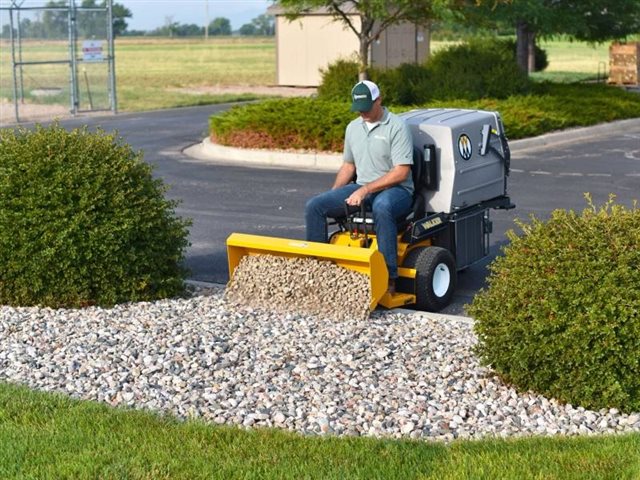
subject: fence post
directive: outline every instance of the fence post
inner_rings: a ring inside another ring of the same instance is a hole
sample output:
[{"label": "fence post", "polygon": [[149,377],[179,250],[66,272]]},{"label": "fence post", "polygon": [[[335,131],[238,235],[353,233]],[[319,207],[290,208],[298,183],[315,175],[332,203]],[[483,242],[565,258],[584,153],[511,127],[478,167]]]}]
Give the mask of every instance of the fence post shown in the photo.
[{"label": "fence post", "polygon": [[71,85],[70,91],[71,103],[71,112],[75,115],[77,114],[79,106],[79,94],[77,76],[77,61],[76,42],[77,38],[76,23],[75,0],[69,0],[68,15],[68,31],[71,78],[70,77]]},{"label": "fence post", "polygon": [[9,8],[10,24],[10,30],[11,52],[12,60],[13,82],[13,89],[14,105],[16,122],[20,122],[19,118],[18,97],[17,79],[16,68],[17,68],[15,56],[14,24],[13,13],[13,6]]},{"label": "fence post", "polygon": [[117,112],[117,98],[116,91],[115,68],[115,52],[113,28],[113,11],[112,0],[107,0],[107,30],[109,49],[109,53],[108,64],[111,99],[111,109],[115,115]]}]

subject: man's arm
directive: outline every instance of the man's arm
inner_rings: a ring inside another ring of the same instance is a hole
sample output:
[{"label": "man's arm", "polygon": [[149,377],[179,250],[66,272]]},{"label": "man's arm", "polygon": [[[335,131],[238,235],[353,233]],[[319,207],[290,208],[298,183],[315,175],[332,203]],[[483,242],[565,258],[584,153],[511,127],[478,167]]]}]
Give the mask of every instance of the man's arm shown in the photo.
[{"label": "man's arm", "polygon": [[391,170],[381,177],[374,181],[361,187],[345,200],[348,205],[360,206],[367,194],[374,193],[399,184],[403,182],[411,173],[411,165],[403,165],[395,165]]},{"label": "man's arm", "polygon": [[352,179],[356,171],[355,164],[347,162],[343,162],[336,176],[332,189],[338,188],[348,184]]}]

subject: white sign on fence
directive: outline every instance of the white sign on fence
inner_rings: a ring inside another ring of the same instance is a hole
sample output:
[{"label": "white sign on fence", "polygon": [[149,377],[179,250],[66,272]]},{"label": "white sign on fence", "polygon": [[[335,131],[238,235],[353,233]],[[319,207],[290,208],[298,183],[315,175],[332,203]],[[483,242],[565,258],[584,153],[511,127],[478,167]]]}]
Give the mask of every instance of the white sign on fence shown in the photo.
[{"label": "white sign on fence", "polygon": [[85,40],[82,44],[83,61],[88,62],[98,62],[104,60],[103,53],[103,40]]}]

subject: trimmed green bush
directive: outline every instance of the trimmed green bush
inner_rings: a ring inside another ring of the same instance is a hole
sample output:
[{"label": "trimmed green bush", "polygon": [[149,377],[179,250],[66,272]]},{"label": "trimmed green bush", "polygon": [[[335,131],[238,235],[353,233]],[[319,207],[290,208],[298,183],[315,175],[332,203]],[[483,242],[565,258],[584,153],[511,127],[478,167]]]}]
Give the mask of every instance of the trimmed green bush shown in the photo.
[{"label": "trimmed green bush", "polygon": [[524,235],[518,236],[512,231],[508,233],[510,244],[490,267],[488,287],[477,294],[467,312],[477,320],[475,328],[479,339],[477,351],[484,363],[490,365],[506,380],[522,390],[530,390],[571,403],[594,409],[614,407],[624,411],[640,411],[640,209],[616,205],[612,199],[602,207],[595,207],[588,196],[589,207],[580,214],[557,209],[545,223],[534,217],[530,224],[518,223]]},{"label": "trimmed green bush", "polygon": [[[383,89],[384,102],[396,114],[413,108],[458,108],[492,110],[500,112],[510,140],[534,136],[569,127],[586,126],[615,120],[640,117],[640,95],[616,87],[590,84],[571,84],[535,84],[530,95],[515,95],[506,99],[481,99],[472,101],[461,99],[430,101],[417,107],[395,106],[389,103]],[[226,112],[210,117],[210,130],[212,139],[220,144],[246,148],[307,149],[340,152],[343,147],[344,128],[356,115],[349,111],[348,93],[344,102],[330,102],[319,99],[307,99],[295,98],[283,100],[274,100],[237,107]]]},{"label": "trimmed green bush", "polygon": [[461,99],[474,100],[487,97],[501,99],[514,95],[526,93],[530,87],[530,83],[526,73],[520,70],[510,49],[504,43],[481,41],[476,40],[468,43],[453,46],[435,53],[427,62],[427,67],[430,73],[430,80],[431,98],[440,99]]},{"label": "trimmed green bush", "polygon": [[430,72],[424,65],[408,64],[402,64],[396,68],[383,70],[372,69],[371,75],[374,80],[380,87],[382,93],[383,101],[386,105],[401,105],[405,106],[422,104],[427,102],[432,97],[431,78]]},{"label": "trimmed green bush", "polygon": [[324,100],[335,101],[344,101],[348,100],[353,86],[358,82],[359,76],[359,67],[357,61],[340,59],[331,64],[325,69],[321,69],[321,83],[318,89],[318,97]]},{"label": "trimmed green bush", "polygon": [[212,141],[220,144],[246,148],[309,149],[317,151],[341,151],[344,133],[347,123],[356,116],[350,109],[347,96],[346,102],[328,102],[310,98],[294,98],[282,100],[271,100],[249,105],[235,107],[223,114],[210,117],[210,128]]},{"label": "trimmed green bush", "polygon": [[55,124],[49,127],[38,126],[34,129],[0,130],[0,303],[19,306],[81,307],[95,304],[105,306],[128,301],[151,300],[183,294],[186,271],[181,265],[187,242],[187,222],[173,216],[177,202],[164,199],[165,188],[161,180],[152,178],[151,167],[142,161],[142,154],[133,152],[130,146],[119,142],[115,136],[103,132],[91,133],[85,128],[69,132]]}]

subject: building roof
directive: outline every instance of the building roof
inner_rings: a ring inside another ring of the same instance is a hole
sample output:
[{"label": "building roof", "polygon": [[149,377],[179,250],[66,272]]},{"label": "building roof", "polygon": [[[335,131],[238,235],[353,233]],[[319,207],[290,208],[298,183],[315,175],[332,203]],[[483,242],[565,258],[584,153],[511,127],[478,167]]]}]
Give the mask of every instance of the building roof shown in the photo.
[{"label": "building roof", "polygon": [[[313,15],[334,15],[334,12],[330,8],[326,7],[319,7],[315,8],[312,8],[305,12],[301,14],[302,16]],[[278,16],[284,16],[287,12],[285,8],[276,3],[273,5],[267,8],[267,13],[271,15]],[[343,11],[349,15],[354,15],[358,13],[355,4],[350,1],[345,3]]]}]

